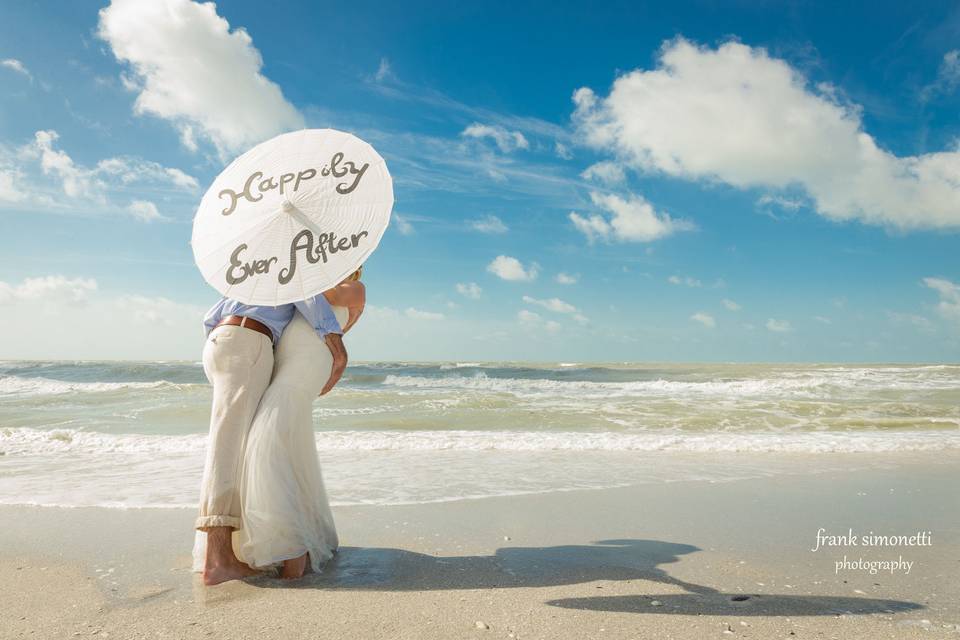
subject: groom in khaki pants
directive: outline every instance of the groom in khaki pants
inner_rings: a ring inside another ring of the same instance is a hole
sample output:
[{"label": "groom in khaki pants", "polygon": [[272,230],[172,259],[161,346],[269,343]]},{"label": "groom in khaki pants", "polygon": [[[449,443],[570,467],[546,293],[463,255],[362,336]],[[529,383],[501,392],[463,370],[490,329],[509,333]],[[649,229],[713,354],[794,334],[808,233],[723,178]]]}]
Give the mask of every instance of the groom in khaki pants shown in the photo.
[{"label": "groom in khaki pants", "polygon": [[[204,582],[209,585],[253,574],[253,570],[236,558],[232,546],[232,531],[241,527],[241,503],[238,488],[238,477],[247,434],[259,403],[270,381],[274,364],[273,333],[268,325],[255,319],[248,308],[245,316],[229,315],[224,318],[217,317],[215,326],[209,333],[203,351],[204,370],[213,388],[209,439],[200,498],[200,508],[195,527],[207,533],[207,549]],[[287,309],[282,309],[277,318],[285,326],[293,312],[293,304]]]},{"label": "groom in khaki pants", "polygon": [[207,338],[203,352],[204,371],[213,388],[213,395],[208,446],[200,497],[200,510],[194,527],[207,533],[203,578],[206,585],[211,585],[255,574],[254,570],[237,558],[232,545],[233,531],[242,527],[241,498],[239,491],[239,477],[247,436],[260,401],[271,380],[274,364],[274,346],[298,309],[324,339],[333,354],[334,366],[327,384],[321,394],[328,392],[339,379],[346,367],[347,355],[342,340],[342,331],[326,298],[321,293],[310,300],[273,307],[248,305],[223,297],[204,317]]}]

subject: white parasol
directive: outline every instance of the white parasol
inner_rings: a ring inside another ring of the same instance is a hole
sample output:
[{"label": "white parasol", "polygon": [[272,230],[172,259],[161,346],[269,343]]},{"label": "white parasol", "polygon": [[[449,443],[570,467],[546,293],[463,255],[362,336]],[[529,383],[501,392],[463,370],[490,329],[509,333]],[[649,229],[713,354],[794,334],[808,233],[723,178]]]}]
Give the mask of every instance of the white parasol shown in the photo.
[{"label": "white parasol", "polygon": [[375,249],[388,225],[394,200],[392,181],[382,157],[367,143],[350,134],[332,129],[307,129],[280,135],[260,144],[238,157],[218,176],[201,201],[194,220],[192,239],[193,256],[204,278],[223,295],[247,304],[274,306],[309,298],[334,286],[356,270]]}]

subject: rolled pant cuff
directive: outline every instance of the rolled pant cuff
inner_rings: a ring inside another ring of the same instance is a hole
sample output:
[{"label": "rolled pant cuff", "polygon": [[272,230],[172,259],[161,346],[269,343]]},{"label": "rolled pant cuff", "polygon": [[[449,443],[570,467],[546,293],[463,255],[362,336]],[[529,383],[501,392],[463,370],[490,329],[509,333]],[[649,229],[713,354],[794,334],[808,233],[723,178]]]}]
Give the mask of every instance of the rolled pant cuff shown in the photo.
[{"label": "rolled pant cuff", "polygon": [[237,529],[241,529],[241,521],[240,517],[220,515],[213,515],[211,516],[202,516],[197,518],[195,522],[195,528],[201,530],[212,527],[230,527]]}]

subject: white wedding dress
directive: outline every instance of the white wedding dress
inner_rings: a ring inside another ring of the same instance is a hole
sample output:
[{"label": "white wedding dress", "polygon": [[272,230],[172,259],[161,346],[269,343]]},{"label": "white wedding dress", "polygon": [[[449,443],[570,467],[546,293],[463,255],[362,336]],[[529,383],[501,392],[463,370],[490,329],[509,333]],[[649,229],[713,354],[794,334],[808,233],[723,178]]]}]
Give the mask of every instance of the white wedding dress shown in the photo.
[{"label": "white wedding dress", "polygon": [[[338,538],[318,459],[312,419],[312,404],[329,378],[332,367],[332,353],[301,314],[295,313],[294,318],[285,329],[276,348],[273,377],[261,401],[247,438],[240,477],[242,528],[233,532],[233,545],[236,556],[252,567],[262,569],[279,566],[283,560],[295,558],[309,552],[310,566],[318,573],[338,549]],[[193,554],[193,569],[202,572],[205,556],[206,533],[197,531]],[[348,322],[347,307],[333,306],[333,310],[342,327]]]}]

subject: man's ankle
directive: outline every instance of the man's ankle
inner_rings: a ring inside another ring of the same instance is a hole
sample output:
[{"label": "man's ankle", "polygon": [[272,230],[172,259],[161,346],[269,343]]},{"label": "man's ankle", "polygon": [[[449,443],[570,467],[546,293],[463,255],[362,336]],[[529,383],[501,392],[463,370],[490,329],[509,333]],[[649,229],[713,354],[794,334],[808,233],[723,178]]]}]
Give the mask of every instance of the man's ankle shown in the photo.
[{"label": "man's ankle", "polygon": [[234,553],[232,546],[232,527],[221,526],[223,527],[210,527],[207,531],[207,538],[206,557],[208,565],[213,564],[218,565],[233,564],[239,562]]}]

